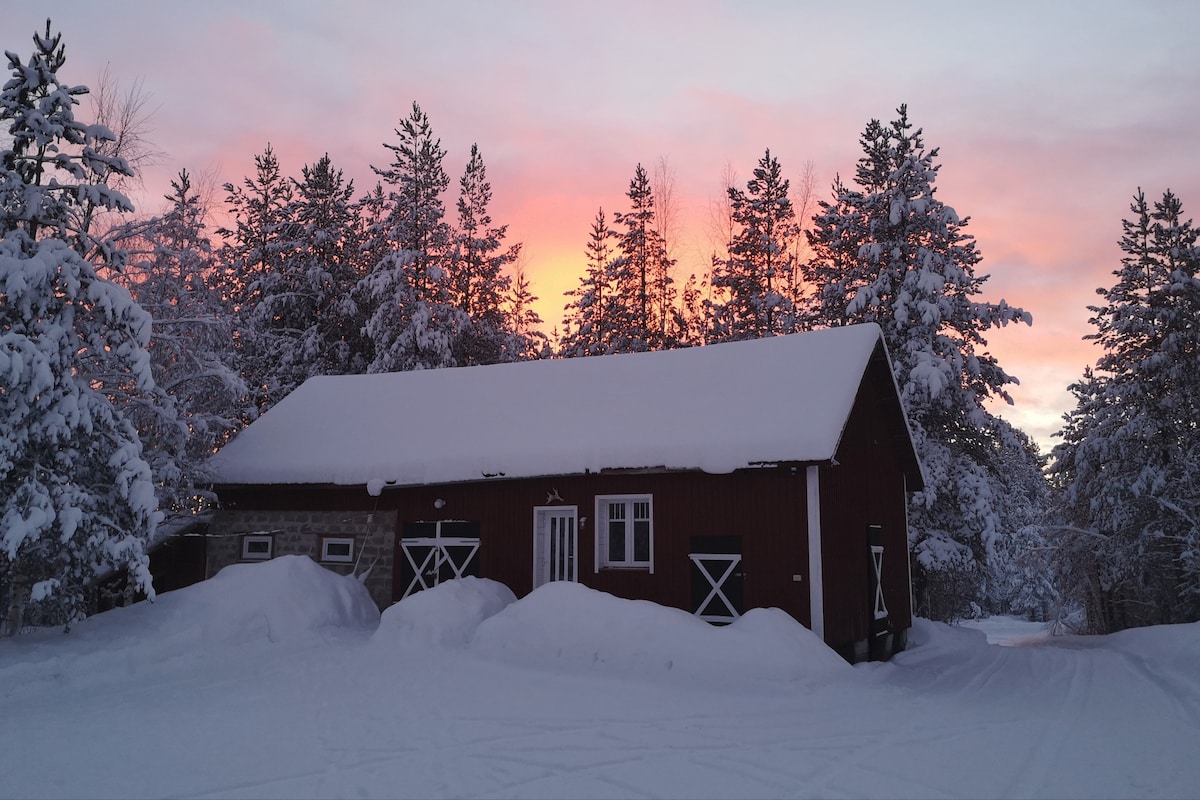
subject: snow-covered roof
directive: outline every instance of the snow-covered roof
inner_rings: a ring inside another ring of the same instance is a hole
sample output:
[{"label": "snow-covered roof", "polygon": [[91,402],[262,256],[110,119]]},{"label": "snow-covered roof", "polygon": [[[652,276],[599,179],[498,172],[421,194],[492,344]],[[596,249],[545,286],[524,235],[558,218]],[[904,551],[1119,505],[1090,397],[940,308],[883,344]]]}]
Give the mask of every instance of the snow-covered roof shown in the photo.
[{"label": "snow-covered roof", "polygon": [[312,377],[229,442],[210,462],[217,484],[316,484],[365,485],[375,494],[385,485],[412,485],[580,473],[608,468],[670,468],[722,473],[762,463],[826,461],[835,454],[862,378],[882,332],[875,324],[866,324],[778,337],[667,351],[396,373]]}]

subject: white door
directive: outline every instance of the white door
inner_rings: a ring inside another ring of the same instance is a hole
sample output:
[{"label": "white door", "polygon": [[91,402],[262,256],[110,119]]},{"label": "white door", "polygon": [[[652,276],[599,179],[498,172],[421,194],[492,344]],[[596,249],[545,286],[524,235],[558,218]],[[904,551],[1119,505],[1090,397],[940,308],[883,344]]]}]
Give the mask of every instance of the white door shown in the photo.
[{"label": "white door", "polygon": [[577,506],[535,507],[533,567],[533,589],[552,581],[578,581],[577,561],[578,557]]}]

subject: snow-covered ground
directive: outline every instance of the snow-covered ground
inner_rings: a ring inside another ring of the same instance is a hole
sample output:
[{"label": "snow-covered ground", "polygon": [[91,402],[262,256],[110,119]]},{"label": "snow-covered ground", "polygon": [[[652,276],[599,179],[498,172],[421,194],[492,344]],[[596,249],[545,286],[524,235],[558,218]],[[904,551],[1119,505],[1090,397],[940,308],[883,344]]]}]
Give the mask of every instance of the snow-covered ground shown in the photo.
[{"label": "snow-covered ground", "polygon": [[713,628],[680,611],[619,599],[574,585],[551,584],[518,601],[500,584],[474,578],[445,584],[378,614],[360,585],[296,556],[226,569],[214,580],[79,623],[68,635],[51,630],[0,642],[0,796],[16,797],[1195,797],[1200,789],[1200,624],[1134,630],[1107,637],[1050,637],[1000,621],[982,626],[1015,646],[991,646],[981,631],[922,622],[913,631],[913,646],[890,663],[848,666],[782,612],[757,610],[728,628]]}]

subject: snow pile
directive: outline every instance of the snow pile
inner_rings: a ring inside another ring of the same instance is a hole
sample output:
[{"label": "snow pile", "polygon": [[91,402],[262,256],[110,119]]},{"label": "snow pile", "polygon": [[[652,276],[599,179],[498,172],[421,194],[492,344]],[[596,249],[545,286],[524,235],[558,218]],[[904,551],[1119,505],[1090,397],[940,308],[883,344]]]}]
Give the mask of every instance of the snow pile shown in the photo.
[{"label": "snow pile", "polygon": [[196,626],[205,640],[231,642],[264,639],[274,642],[299,639],[327,628],[367,628],[378,624],[379,612],[364,585],[353,577],[339,575],[322,567],[307,556],[289,555],[258,563],[236,564],[224,568],[212,579],[165,596],[159,603],[172,599],[170,611],[162,616],[163,622],[177,629]]},{"label": "snow pile", "polygon": [[[96,615],[73,625],[70,636],[100,647],[126,648],[137,642],[143,650],[157,642],[162,653],[177,652],[180,647],[195,645],[235,645],[257,641],[294,641],[330,628],[368,628],[376,625],[380,614],[365,587],[355,578],[342,576],[322,567],[308,557],[292,555],[255,563],[229,565],[210,580],[160,595],[153,603],[148,601]],[[59,636],[58,628],[39,635],[17,638],[17,642]]]},{"label": "snow pile", "polygon": [[959,626],[978,630],[985,634],[988,643],[1004,646],[1020,646],[1036,644],[1051,635],[1055,623],[1032,621],[1017,616],[999,615],[992,617],[960,621]]},{"label": "snow pile", "polygon": [[925,673],[925,677],[931,682],[936,682],[933,665],[955,658],[988,661],[991,657],[988,653],[995,647],[988,643],[987,634],[975,628],[937,622],[922,618],[913,618],[913,626],[909,629],[907,649],[894,655],[888,665],[874,663],[859,665],[865,671],[887,671],[890,665],[898,665]]},{"label": "snow pile", "polygon": [[406,643],[444,647],[465,646],[474,635],[481,622],[497,613],[517,599],[505,584],[493,580],[474,577],[466,577],[461,579],[451,580],[429,589],[415,593],[385,610],[380,620],[379,628],[372,637],[372,643]]},{"label": "snow pile", "polygon": [[342,576],[320,566],[307,556],[288,555],[261,562],[229,565],[209,580],[159,596],[153,603],[145,602],[115,610],[84,620],[73,633],[86,638],[108,639],[116,631],[136,631],[139,639],[160,640],[165,651],[187,645],[234,645],[256,642],[281,642],[302,640],[327,629],[368,628],[378,624],[379,612],[365,587],[353,577]]},{"label": "snow pile", "polygon": [[772,680],[824,681],[851,673],[850,667],[813,634],[780,609],[754,609],[727,627],[715,627],[686,612],[645,601],[626,600],[573,583],[557,582],[545,585],[481,623],[470,646],[481,655],[517,665],[545,669],[591,670],[647,676],[682,675],[703,679]]},{"label": "snow pile", "polygon": [[987,644],[987,634],[973,627],[962,625],[951,625],[922,618],[915,617],[908,634],[909,647],[925,647],[931,649],[950,649],[975,648]]},{"label": "snow pile", "polygon": [[138,674],[149,674],[167,664],[203,669],[222,659],[239,658],[244,648],[259,649],[283,643],[301,645],[344,631],[370,629],[376,625],[380,614],[366,589],[358,580],[333,573],[304,556],[286,556],[258,563],[230,565],[210,580],[160,595],[157,599],[98,614],[74,624],[65,636],[59,627],[10,638],[0,660],[0,698],[28,683],[71,676],[70,683],[85,686]]},{"label": "snow pile", "polygon": [[1200,663],[1200,622],[1128,629],[1105,637],[1107,645],[1115,650],[1162,663],[1173,662],[1188,663],[1194,666]]}]

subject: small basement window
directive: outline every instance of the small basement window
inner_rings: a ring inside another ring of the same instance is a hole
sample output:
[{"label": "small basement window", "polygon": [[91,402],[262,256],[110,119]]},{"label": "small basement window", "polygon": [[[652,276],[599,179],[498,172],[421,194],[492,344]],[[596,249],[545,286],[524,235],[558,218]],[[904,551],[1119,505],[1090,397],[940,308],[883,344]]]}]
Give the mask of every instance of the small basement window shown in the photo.
[{"label": "small basement window", "polygon": [[321,561],[325,562],[344,563],[352,562],[354,557],[354,537],[322,537],[321,552]]},{"label": "small basement window", "polygon": [[241,559],[246,560],[270,560],[273,556],[273,535],[247,534],[242,536],[242,548]]}]

